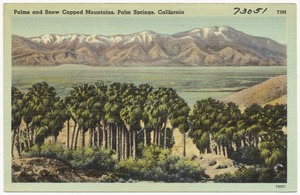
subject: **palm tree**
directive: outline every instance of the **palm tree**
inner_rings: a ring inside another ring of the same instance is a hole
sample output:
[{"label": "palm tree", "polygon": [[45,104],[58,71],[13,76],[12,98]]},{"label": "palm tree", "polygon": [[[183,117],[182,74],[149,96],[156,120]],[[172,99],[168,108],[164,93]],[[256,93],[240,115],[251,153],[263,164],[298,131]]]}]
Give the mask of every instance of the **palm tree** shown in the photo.
[{"label": "palm tree", "polygon": [[265,161],[266,165],[272,167],[281,162],[286,161],[286,157],[287,147],[286,136],[282,130],[283,127],[287,125],[287,109],[286,105],[278,105],[278,104],[274,106],[270,105],[266,105],[263,109],[261,118],[259,121],[264,130],[260,131],[259,135],[261,139],[258,145],[258,149],[260,150],[261,154]]},{"label": "palm tree", "polygon": [[212,127],[216,129],[214,131],[215,133],[214,138],[218,144],[217,149],[217,153],[223,155],[227,158],[233,151],[233,139],[234,135],[237,131],[237,124],[240,119],[241,113],[237,105],[231,102],[224,105],[224,109],[220,111],[216,118],[216,122],[214,123]]},{"label": "palm tree", "polygon": [[95,93],[94,92],[94,86],[87,83],[82,83],[84,84],[79,84],[74,86],[72,90],[70,91],[68,103],[69,103],[69,108],[74,119],[78,124],[78,129],[76,134],[75,143],[75,150],[77,147],[78,134],[79,130],[81,130],[82,136],[82,141],[81,145],[83,149],[85,146],[85,134],[90,128],[94,128],[96,124],[96,122],[91,111],[93,105],[93,101],[90,99],[94,97]]},{"label": "palm tree", "polygon": [[[121,148],[122,148],[121,153],[123,158],[125,158],[126,149],[125,151],[125,149],[126,133],[123,127],[122,126],[122,120],[120,117],[120,111],[123,107],[122,102],[122,92],[126,87],[120,83],[113,83],[108,86],[106,93],[107,97],[107,100],[104,106],[104,111],[105,115],[104,119],[108,124],[108,128],[106,132],[104,126],[103,140],[103,144],[106,144],[107,144],[107,148],[116,150],[117,157],[119,160],[120,156],[120,148]],[[120,146],[120,139],[119,132],[120,128],[113,128],[117,126],[119,126],[123,128],[121,128],[122,134],[122,142],[121,147]],[[117,139],[114,140],[112,136],[116,135]],[[114,129],[118,130],[119,131],[114,133]],[[113,146],[113,141],[115,141],[115,146]],[[106,147],[105,145],[104,145],[105,149]]]},{"label": "palm tree", "polygon": [[206,149],[207,153],[211,153],[213,152],[212,143],[214,136],[214,134],[219,130],[218,121],[219,123],[218,114],[220,117],[220,113],[224,110],[225,106],[224,104],[218,101],[211,98],[210,98],[199,101],[197,101],[193,108],[192,114],[190,116],[191,125],[191,129],[189,133],[189,136],[194,139],[193,140],[200,152],[203,153]]},{"label": "palm tree", "polygon": [[11,154],[13,158],[14,156],[14,151],[13,153],[15,142],[15,138],[16,134],[18,135],[17,140],[17,149],[19,156],[21,156],[20,139],[20,127],[22,119],[22,114],[23,104],[22,97],[23,99],[23,94],[17,87],[13,86],[12,85],[11,91],[12,117],[11,125],[12,129],[12,141]]},{"label": "palm tree", "polygon": [[159,115],[157,107],[158,107],[159,102],[156,97],[154,92],[152,92],[148,94],[147,100],[144,107],[143,112],[143,119],[145,128],[147,128],[147,127],[153,130],[153,134],[152,143],[158,145],[157,140],[157,128],[159,121]]},{"label": "palm tree", "polygon": [[143,126],[143,139],[144,137],[143,145],[146,147],[148,144],[150,139],[149,136],[149,120],[146,108],[147,108],[147,104],[149,107],[149,102],[148,97],[149,99],[149,94],[151,94],[153,90],[153,88],[151,85],[147,84],[142,84],[138,86],[137,97],[139,100],[140,104],[140,108],[142,111],[142,121],[144,125]]},{"label": "palm tree", "polygon": [[143,109],[142,107],[143,101],[138,94],[139,89],[137,88],[132,84],[129,84],[127,90],[123,91],[123,95],[122,97],[123,107],[120,111],[120,115],[128,131],[129,135],[129,156],[132,156],[135,160],[136,158],[137,144],[137,129],[140,129],[140,122],[142,119],[142,113]]},{"label": "palm tree", "polygon": [[[96,139],[97,143],[97,146],[100,146],[101,142],[106,142],[106,139],[103,139],[105,133],[105,128],[104,124],[105,124],[104,120],[105,116],[104,107],[107,101],[107,97],[108,98],[106,94],[107,90],[107,86],[103,83],[99,82],[97,82],[96,81],[94,91],[95,89],[94,103],[92,107],[92,113],[94,113],[94,116],[96,120],[96,124],[97,130],[98,135]],[[101,132],[101,122],[103,126],[102,129],[102,135]],[[107,144],[103,144],[104,146]]]},{"label": "palm tree", "polygon": [[[72,150],[77,144],[75,144],[75,140],[77,136],[75,137],[76,132],[78,132],[77,127],[77,123],[78,125],[76,118],[79,118],[76,116],[75,109],[77,102],[75,91],[76,90],[72,90],[64,99],[66,108],[66,114],[69,115],[71,121],[72,120],[74,124],[74,125],[72,133],[71,142],[70,146]],[[68,122],[69,124],[69,121]],[[69,137],[69,134],[68,135]]]},{"label": "palm tree", "polygon": [[[189,130],[190,129],[189,116],[190,109],[188,105],[183,98],[177,97],[175,102],[173,104],[173,112],[172,116],[171,121],[170,121],[173,128],[178,128],[180,132],[183,136],[183,157],[187,156],[186,155],[186,134]],[[171,139],[173,139],[173,136],[171,136]],[[173,131],[172,129],[172,133],[173,135]]]},{"label": "palm tree", "polygon": [[34,144],[35,143],[36,131],[38,127],[41,127],[41,122],[44,117],[45,113],[50,112],[55,102],[59,101],[59,97],[58,97],[54,87],[50,86],[45,82],[40,82],[42,83],[37,83],[32,86],[32,88],[30,88],[28,93],[23,97],[24,104],[23,111],[23,120],[25,121],[26,125],[27,133],[28,147],[30,148],[32,144]]},{"label": "palm tree", "polygon": [[[174,89],[170,88],[166,88],[162,87],[153,92],[148,95],[148,99],[147,104],[144,110],[148,113],[146,117],[149,121],[150,126],[151,125],[154,130],[154,136],[153,141],[156,145],[160,146],[163,142],[163,147],[166,148],[167,146],[167,123],[172,119],[175,112],[174,110],[174,106],[175,106],[177,102],[176,102],[179,97],[177,93]],[[163,133],[163,140],[161,140],[161,136]]]},{"label": "palm tree", "polygon": [[70,123],[72,119],[72,114],[70,109],[70,105],[69,100],[70,102],[69,96],[66,96],[63,100],[64,110],[65,118],[67,122],[67,139],[66,146],[69,150],[70,147],[72,149],[74,133],[74,130],[73,132],[71,141],[71,145],[70,142]]},{"label": "palm tree", "polygon": [[62,130],[64,126],[65,120],[66,122],[65,107],[63,101],[59,100],[55,102],[54,102],[52,106],[51,105],[50,110],[44,113],[44,117],[41,121],[40,125],[37,127],[36,132],[36,142],[39,146],[43,144],[45,139],[49,136],[53,136],[56,143],[57,139],[57,138],[59,134]]},{"label": "palm tree", "polygon": [[252,104],[252,105],[246,108],[243,114],[242,120],[244,124],[244,130],[247,136],[246,136],[248,141],[248,145],[253,147],[257,147],[259,139],[258,140],[258,135],[261,130],[263,129],[260,123],[260,121],[262,118],[262,108],[260,105],[256,104]]}]

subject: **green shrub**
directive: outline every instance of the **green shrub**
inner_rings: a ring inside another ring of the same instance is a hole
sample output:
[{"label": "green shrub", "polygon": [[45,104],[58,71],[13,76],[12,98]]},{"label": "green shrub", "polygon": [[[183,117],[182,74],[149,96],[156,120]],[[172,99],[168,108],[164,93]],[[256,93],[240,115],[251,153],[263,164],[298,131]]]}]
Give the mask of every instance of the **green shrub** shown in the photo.
[{"label": "green shrub", "polygon": [[123,178],[129,179],[129,178],[142,180],[153,181],[176,182],[193,182],[202,180],[204,176],[204,171],[196,162],[190,161],[186,159],[182,159],[178,156],[172,155],[170,150],[162,149],[157,146],[152,145],[143,149],[142,157],[137,160],[131,158],[123,160],[118,163],[118,170]]},{"label": "green shrub", "polygon": [[264,164],[264,160],[265,159],[261,158],[260,151],[255,147],[242,147],[244,148],[239,148],[237,151],[233,152],[233,153],[230,157],[231,159],[236,161],[236,162],[245,164],[249,165],[253,165]]},{"label": "green shrub", "polygon": [[26,157],[34,157],[41,156],[40,153],[40,147],[37,145],[33,145],[35,146],[32,146],[30,150],[23,155]]},{"label": "green shrub", "polygon": [[215,182],[218,183],[259,183],[257,182],[264,183],[279,183],[286,182],[286,174],[283,172],[276,173],[273,168],[265,168],[259,169],[247,168],[249,169],[245,169],[238,171],[237,170],[234,174],[228,173],[221,174],[215,176]]},{"label": "green shrub", "polygon": [[238,171],[235,173],[236,181],[236,182],[245,183],[254,183],[258,182],[258,180],[260,173],[254,169],[252,168],[248,168],[250,169],[243,169],[242,171]]},{"label": "green shrub", "polygon": [[214,181],[217,183],[233,183],[237,182],[236,179],[237,179],[233,174],[229,173],[225,173],[217,175],[216,174]]},{"label": "green shrub", "polygon": [[85,169],[96,169],[104,171],[112,171],[114,168],[116,162],[113,158],[113,151],[111,150],[106,150],[96,147],[92,147],[94,148],[85,148],[84,161],[82,168]]},{"label": "green shrub", "polygon": [[100,182],[110,183],[115,182],[119,182],[120,179],[115,175],[111,173],[106,174],[108,175],[102,175],[99,179]]},{"label": "green shrub", "polygon": [[181,159],[175,163],[175,179],[176,181],[180,180],[180,182],[187,182],[198,181],[202,180],[205,174],[204,169],[200,168],[196,163],[197,162],[187,160],[185,159]]},{"label": "green shrub", "polygon": [[44,144],[40,146],[41,150],[41,155],[44,156],[51,158],[60,159],[64,159],[64,155],[63,157],[64,152],[64,148],[60,145],[56,144]]},{"label": "green shrub", "polygon": [[243,169],[239,171],[237,171],[233,174],[229,173],[226,173],[218,175],[215,176],[215,182],[218,183],[254,183],[258,182],[259,174],[260,173],[251,168],[248,169]]},{"label": "green shrub", "polygon": [[39,147],[38,145],[34,145],[26,154],[27,157],[43,157],[57,159],[77,169],[94,169],[102,171],[100,172],[105,172],[114,170],[114,167],[116,163],[113,157],[113,151],[109,150],[105,150],[98,147],[94,147],[90,148],[87,147],[83,149],[80,148],[76,150],[65,149],[61,145],[55,144],[44,144]]},{"label": "green shrub", "polygon": [[63,148],[62,146],[55,144],[45,144],[41,146],[34,146],[27,154],[28,157],[32,157],[37,156],[41,157],[54,158],[62,161],[76,169],[85,170],[97,170],[96,172],[104,176],[100,178],[100,182],[114,182],[118,181],[131,182],[135,182],[139,180],[174,182],[194,182],[202,180],[204,176],[204,171],[196,162],[173,155],[169,149],[163,149],[153,145],[142,149],[142,153],[141,158],[134,160],[133,158],[125,159],[116,164],[116,161],[113,157],[113,150],[106,150],[96,147],[72,150]]}]

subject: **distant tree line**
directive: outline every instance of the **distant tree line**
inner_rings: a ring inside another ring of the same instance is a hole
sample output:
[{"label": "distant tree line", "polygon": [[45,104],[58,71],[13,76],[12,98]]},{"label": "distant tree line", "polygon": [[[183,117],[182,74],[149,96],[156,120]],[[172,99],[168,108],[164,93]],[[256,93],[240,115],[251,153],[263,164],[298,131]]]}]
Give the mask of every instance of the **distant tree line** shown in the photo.
[{"label": "distant tree line", "polygon": [[[41,146],[50,135],[56,140],[62,129],[66,127],[66,148],[74,150],[78,149],[79,134],[81,134],[81,147],[100,147],[113,150],[118,160],[130,158],[136,159],[138,151],[138,145],[148,146],[152,144],[166,149],[171,147],[174,142],[173,133],[176,128],[182,133],[184,144],[186,132],[191,137],[201,153],[211,153],[230,157],[233,152],[246,147],[253,147],[258,149],[266,164],[272,166],[282,161],[286,156],[286,136],[281,129],[287,125],[287,105],[268,105],[262,106],[254,104],[246,108],[243,113],[234,103],[226,103],[210,98],[198,101],[191,109],[185,100],[179,96],[174,89],[163,87],[155,89],[150,84],[142,84],[137,86],[131,83],[120,83],[116,82],[109,85],[99,82],[92,84],[85,83],[75,85],[66,97],[59,97],[54,87],[50,86],[44,81],[33,85],[27,93],[23,93],[16,87],[12,85],[12,156],[15,148],[20,157],[23,151],[27,151],[36,144]],[[88,143],[85,142],[86,133],[88,133]],[[182,150],[185,157],[185,143]]]}]

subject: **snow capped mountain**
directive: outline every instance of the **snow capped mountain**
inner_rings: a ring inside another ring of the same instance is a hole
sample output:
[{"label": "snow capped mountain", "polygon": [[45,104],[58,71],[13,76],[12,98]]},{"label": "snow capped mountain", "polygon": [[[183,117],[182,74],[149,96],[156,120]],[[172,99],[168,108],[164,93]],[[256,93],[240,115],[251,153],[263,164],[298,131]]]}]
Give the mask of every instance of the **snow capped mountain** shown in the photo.
[{"label": "snow capped mountain", "polygon": [[160,34],[152,31],[146,31],[125,35],[114,35],[110,36],[98,35],[74,34],[59,35],[57,34],[47,34],[36,37],[28,38],[13,35],[12,40],[12,61],[14,65],[56,65],[69,63],[70,64],[81,64],[102,66],[161,65],[202,66],[217,65],[230,66],[253,65],[286,65],[286,46],[278,43],[268,38],[251,36],[227,26],[212,26],[214,27],[197,28],[189,31],[181,32],[171,35]]},{"label": "snow capped mountain", "polygon": [[50,44],[55,45],[61,44],[65,42],[70,42],[77,41],[80,43],[99,43],[106,42],[111,39],[109,39],[105,38],[98,35],[90,35],[72,34],[63,35],[51,34],[48,34],[37,37],[30,38],[32,39],[30,40],[37,43],[41,43],[45,45],[46,45]]}]

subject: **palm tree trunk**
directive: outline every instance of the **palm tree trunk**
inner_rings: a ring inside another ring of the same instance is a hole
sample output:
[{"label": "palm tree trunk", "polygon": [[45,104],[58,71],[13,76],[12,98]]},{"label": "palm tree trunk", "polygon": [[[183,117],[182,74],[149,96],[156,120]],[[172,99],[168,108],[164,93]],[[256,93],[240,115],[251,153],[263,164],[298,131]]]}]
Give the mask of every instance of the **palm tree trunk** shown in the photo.
[{"label": "palm tree trunk", "polygon": [[106,137],[107,135],[107,147],[109,150],[110,146],[110,124],[108,124],[107,133]]},{"label": "palm tree trunk", "polygon": [[93,146],[99,146],[98,143],[98,139],[99,135],[98,137],[98,131],[96,126],[94,129],[93,127]]},{"label": "palm tree trunk", "polygon": [[221,154],[220,152],[221,156],[224,156],[224,151],[223,146],[224,145],[220,144],[220,148]]},{"label": "palm tree trunk", "polygon": [[135,128],[133,131],[133,147],[132,145],[133,152],[132,157],[133,155],[133,159],[136,159],[137,155],[136,157],[136,148],[137,150],[136,144],[136,140],[137,134],[136,136],[137,133]]},{"label": "palm tree trunk", "polygon": [[86,147],[85,146],[85,132],[84,128],[81,129],[82,133],[82,148]]},{"label": "palm tree trunk", "polygon": [[158,144],[156,143],[157,137],[156,128],[154,128],[153,131],[153,139],[152,143],[154,144]]},{"label": "palm tree trunk", "polygon": [[71,147],[72,150],[74,147],[74,138],[76,130],[77,122],[74,122],[74,126],[72,134]]},{"label": "palm tree trunk", "polygon": [[226,154],[226,150],[225,152],[226,148],[226,147],[223,143],[222,146],[222,154],[225,158]]},{"label": "palm tree trunk", "polygon": [[18,136],[19,149],[20,153],[19,155],[21,158],[21,153],[23,150],[21,141],[22,133],[21,129],[19,129]]},{"label": "palm tree trunk", "polygon": [[164,149],[167,149],[167,129],[164,125]]},{"label": "palm tree trunk", "polygon": [[67,122],[67,149],[69,149],[70,141],[70,119],[68,119]]},{"label": "palm tree trunk", "polygon": [[89,128],[89,147],[92,147],[93,145],[93,129],[91,128]]},{"label": "palm tree trunk", "polygon": [[75,142],[74,147],[75,151],[77,148],[77,144],[79,135],[80,127],[78,127],[76,133]]},{"label": "palm tree trunk", "polygon": [[15,137],[16,133],[16,129],[13,129],[12,132],[12,138],[10,139],[12,139],[11,143],[12,141],[11,150],[11,156],[14,157],[14,151],[13,153],[14,149]]},{"label": "palm tree trunk", "polygon": [[209,136],[208,150],[207,153],[212,153],[212,136],[210,132],[208,136]]},{"label": "palm tree trunk", "polygon": [[97,141],[97,146],[100,147],[101,142],[100,144],[101,136],[101,131],[100,122],[98,122],[97,125],[97,131],[98,135],[97,138],[98,136]]},{"label": "palm tree trunk", "polygon": [[29,126],[27,122],[26,124],[26,135],[28,147],[29,151],[31,149],[30,136],[29,137],[30,133]]},{"label": "palm tree trunk", "polygon": [[224,155],[227,159],[228,155],[228,150],[227,146],[224,146]]},{"label": "palm tree trunk", "polygon": [[[144,145],[145,147],[147,146],[147,130],[146,127],[144,127],[143,132],[144,133]],[[145,125],[146,126],[146,125]]]},{"label": "palm tree trunk", "polygon": [[130,130],[128,130],[128,140],[129,144],[128,142],[129,157],[132,157],[132,134]]},{"label": "palm tree trunk", "polygon": [[106,124],[104,121],[103,126],[103,132],[102,130],[103,134],[103,138],[102,143],[104,149],[107,149],[107,135]]},{"label": "palm tree trunk", "polygon": [[185,133],[181,134],[183,135],[183,157],[186,157],[186,138]]},{"label": "palm tree trunk", "polygon": [[20,135],[19,131],[20,133],[20,128],[17,128],[16,135],[16,147],[18,154],[19,157],[21,157],[20,142]]},{"label": "palm tree trunk", "polygon": [[150,133],[148,129],[147,131],[147,145],[151,144],[151,131]]},{"label": "palm tree trunk", "polygon": [[157,145],[160,146],[161,144],[160,145],[161,140],[160,129],[159,127],[157,130]]},{"label": "palm tree trunk", "polygon": [[112,150],[113,148],[113,139],[114,141],[113,136],[114,138],[113,134],[114,136],[113,131],[114,133],[113,129],[113,125],[110,125],[110,146]]},{"label": "palm tree trunk", "polygon": [[257,147],[258,145],[258,136],[256,134],[254,137],[254,147]]},{"label": "palm tree trunk", "polygon": [[120,160],[120,156],[119,147],[120,143],[119,145],[119,126],[117,126],[116,129],[116,150],[117,160]]},{"label": "palm tree trunk", "polygon": [[233,150],[233,151],[237,151],[237,147],[236,143],[232,140],[231,142]]},{"label": "palm tree trunk", "polygon": [[125,147],[124,149],[125,151],[125,159],[129,158],[128,157],[128,134],[126,128],[124,132],[125,132],[125,145],[124,143]]},{"label": "palm tree trunk", "polygon": [[35,130],[34,129],[36,128],[32,128],[31,130],[30,139],[31,146],[35,145],[34,144],[34,134]]},{"label": "palm tree trunk", "polygon": [[119,135],[118,136],[118,143],[119,147],[118,145],[119,155],[119,161],[122,157],[122,136],[123,132],[122,131],[123,125],[120,125],[118,131]]},{"label": "palm tree trunk", "polygon": [[124,127],[123,125],[121,134],[122,136],[121,141],[122,139],[121,148],[121,158],[124,159],[125,159],[125,131],[126,131]]},{"label": "palm tree trunk", "polygon": [[170,144],[172,142],[173,144],[174,136],[174,128],[172,126],[171,131],[171,137]]},{"label": "palm tree trunk", "polygon": [[245,146],[245,140],[242,136],[241,141],[241,148],[244,148]]}]

